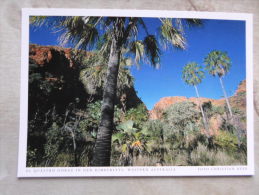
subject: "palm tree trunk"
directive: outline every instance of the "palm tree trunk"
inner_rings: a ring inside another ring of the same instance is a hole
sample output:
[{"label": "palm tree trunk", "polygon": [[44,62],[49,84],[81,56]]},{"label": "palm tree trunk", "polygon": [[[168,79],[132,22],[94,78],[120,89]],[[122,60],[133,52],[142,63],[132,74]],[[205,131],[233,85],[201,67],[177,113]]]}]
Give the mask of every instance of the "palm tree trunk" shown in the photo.
[{"label": "palm tree trunk", "polygon": [[195,84],[194,86],[198,100],[198,102],[202,115],[204,125],[208,135],[206,136],[209,136],[209,130],[210,132],[209,128],[208,123],[206,119],[205,114],[203,109],[199,98],[200,98],[200,97],[197,86]]},{"label": "palm tree trunk", "polygon": [[119,65],[120,60],[121,50],[119,42],[114,38],[112,41],[110,53],[106,78],[107,78],[105,85],[103,94],[103,98],[101,110],[101,118],[98,130],[93,156],[93,160],[92,165],[95,166],[110,166],[111,143],[112,132],[113,130],[114,107],[115,98],[116,98],[117,81]]},{"label": "palm tree trunk", "polygon": [[160,138],[161,140],[160,147],[162,147],[160,153],[161,151],[161,156],[160,163],[163,164],[164,164],[165,160],[164,159],[165,154],[164,156],[165,152],[165,148],[164,143],[165,145],[164,140],[164,133],[163,128],[161,128],[160,133]]},{"label": "palm tree trunk", "polygon": [[227,105],[231,119],[232,119],[233,116],[230,104],[226,93],[222,78],[220,76],[219,78],[220,82],[224,95]]}]

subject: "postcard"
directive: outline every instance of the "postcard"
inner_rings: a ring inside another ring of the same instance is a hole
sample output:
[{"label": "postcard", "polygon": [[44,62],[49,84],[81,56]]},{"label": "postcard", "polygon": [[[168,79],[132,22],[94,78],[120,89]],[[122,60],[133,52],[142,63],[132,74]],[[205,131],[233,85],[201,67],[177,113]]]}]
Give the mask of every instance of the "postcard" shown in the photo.
[{"label": "postcard", "polygon": [[81,9],[39,9],[27,8],[22,10],[21,84],[18,177],[82,177],[153,176],[248,176],[254,174],[253,115],[253,83],[252,14],[239,13],[196,12],[180,11]]}]

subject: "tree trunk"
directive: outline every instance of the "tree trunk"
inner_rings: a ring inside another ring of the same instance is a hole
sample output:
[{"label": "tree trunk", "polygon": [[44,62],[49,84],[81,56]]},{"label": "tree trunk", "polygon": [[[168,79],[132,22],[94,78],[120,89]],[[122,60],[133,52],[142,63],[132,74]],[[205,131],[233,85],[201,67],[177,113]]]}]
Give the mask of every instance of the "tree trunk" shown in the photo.
[{"label": "tree trunk", "polygon": [[164,135],[163,128],[161,128],[160,133],[160,140],[161,138],[160,147],[161,147],[160,152],[161,154],[160,163],[163,165],[165,161],[164,158],[165,154],[164,156],[165,152],[164,139]]},{"label": "tree trunk", "polygon": [[121,50],[119,43],[114,37],[112,41],[111,47],[106,78],[106,81],[103,93],[103,98],[101,110],[101,118],[98,130],[93,156],[93,160],[92,165],[95,166],[110,166],[111,143],[111,140],[113,128],[114,108],[114,104],[116,97],[117,81],[119,65],[120,60]]},{"label": "tree trunk", "polygon": [[202,115],[204,125],[208,135],[206,136],[209,136],[210,130],[209,129],[208,122],[207,122],[203,108],[199,99],[200,98],[198,90],[196,85],[194,85],[194,86],[198,100],[198,102]]},{"label": "tree trunk", "polygon": [[238,127],[239,129],[239,125],[236,124],[236,120],[235,118],[237,117],[233,117],[233,115],[229,100],[227,96],[227,94],[224,86],[223,81],[221,77],[219,77],[220,82],[224,95],[227,105],[230,116],[230,125],[231,123],[236,131],[235,133],[238,141],[238,148],[240,148],[240,142],[241,144],[240,138],[238,134],[239,130]]},{"label": "tree trunk", "polygon": [[222,78],[220,76],[219,78],[220,82],[224,95],[227,105],[231,119],[232,119],[233,116],[230,104],[226,93]]}]

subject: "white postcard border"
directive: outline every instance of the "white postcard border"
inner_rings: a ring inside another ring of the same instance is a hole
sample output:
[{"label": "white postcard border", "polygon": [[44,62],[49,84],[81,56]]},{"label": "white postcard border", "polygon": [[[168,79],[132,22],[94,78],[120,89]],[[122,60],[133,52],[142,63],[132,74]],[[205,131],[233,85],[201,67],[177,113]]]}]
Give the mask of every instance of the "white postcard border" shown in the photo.
[{"label": "white postcard border", "polygon": [[[253,101],[253,31],[252,14],[238,13],[207,12],[179,11],[138,10],[108,9],[61,9],[51,8],[47,9],[35,8],[23,8],[22,13],[21,56],[21,77],[20,100],[20,121],[19,144],[18,169],[17,177],[88,177],[141,176],[245,176],[254,175],[254,121],[253,117],[254,112]],[[27,137],[28,101],[28,70],[29,48],[29,16],[34,16],[42,15],[55,16],[83,16],[87,15],[92,16],[124,16],[147,17],[163,17],[188,18],[234,20],[241,20],[246,22],[246,54],[247,108],[247,166],[176,166],[154,167],[153,166],[145,167],[38,167],[32,168],[26,167]]]}]

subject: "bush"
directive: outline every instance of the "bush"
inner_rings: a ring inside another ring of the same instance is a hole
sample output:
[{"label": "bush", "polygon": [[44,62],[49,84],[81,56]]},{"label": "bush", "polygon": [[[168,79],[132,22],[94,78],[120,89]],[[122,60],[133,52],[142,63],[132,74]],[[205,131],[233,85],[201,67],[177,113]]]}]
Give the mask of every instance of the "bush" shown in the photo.
[{"label": "bush", "polygon": [[233,124],[231,124],[229,120],[224,118],[222,118],[222,123],[220,127],[221,130],[226,131],[232,133],[236,132],[235,131],[235,128]]},{"label": "bush", "polygon": [[180,102],[182,103],[178,103],[174,104],[167,109],[166,110],[163,115],[164,122],[167,126],[167,129],[172,131],[181,133],[181,134],[185,135],[191,132],[197,131],[198,127],[197,123],[200,117],[195,104],[191,102]]},{"label": "bush", "polygon": [[223,115],[225,112],[225,108],[222,106],[212,106],[212,112],[215,114]]},{"label": "bush", "polygon": [[141,127],[144,122],[148,120],[148,112],[146,106],[143,104],[139,104],[136,108],[132,108],[127,111],[126,114],[125,119],[128,120],[133,120],[135,124],[137,127]]},{"label": "bush", "polygon": [[215,137],[214,141],[214,145],[218,148],[219,148],[231,154],[233,154],[237,152],[238,150],[238,141],[237,137],[233,134],[229,132],[225,131],[219,131],[219,134]]},{"label": "bush", "polygon": [[200,114],[197,110],[195,104],[191,102],[180,102],[182,103],[177,103],[169,107],[165,112],[163,116],[164,130],[165,134],[169,137],[172,144],[172,148],[175,149],[180,149],[189,150],[196,135],[197,134],[199,134],[199,126]]}]

